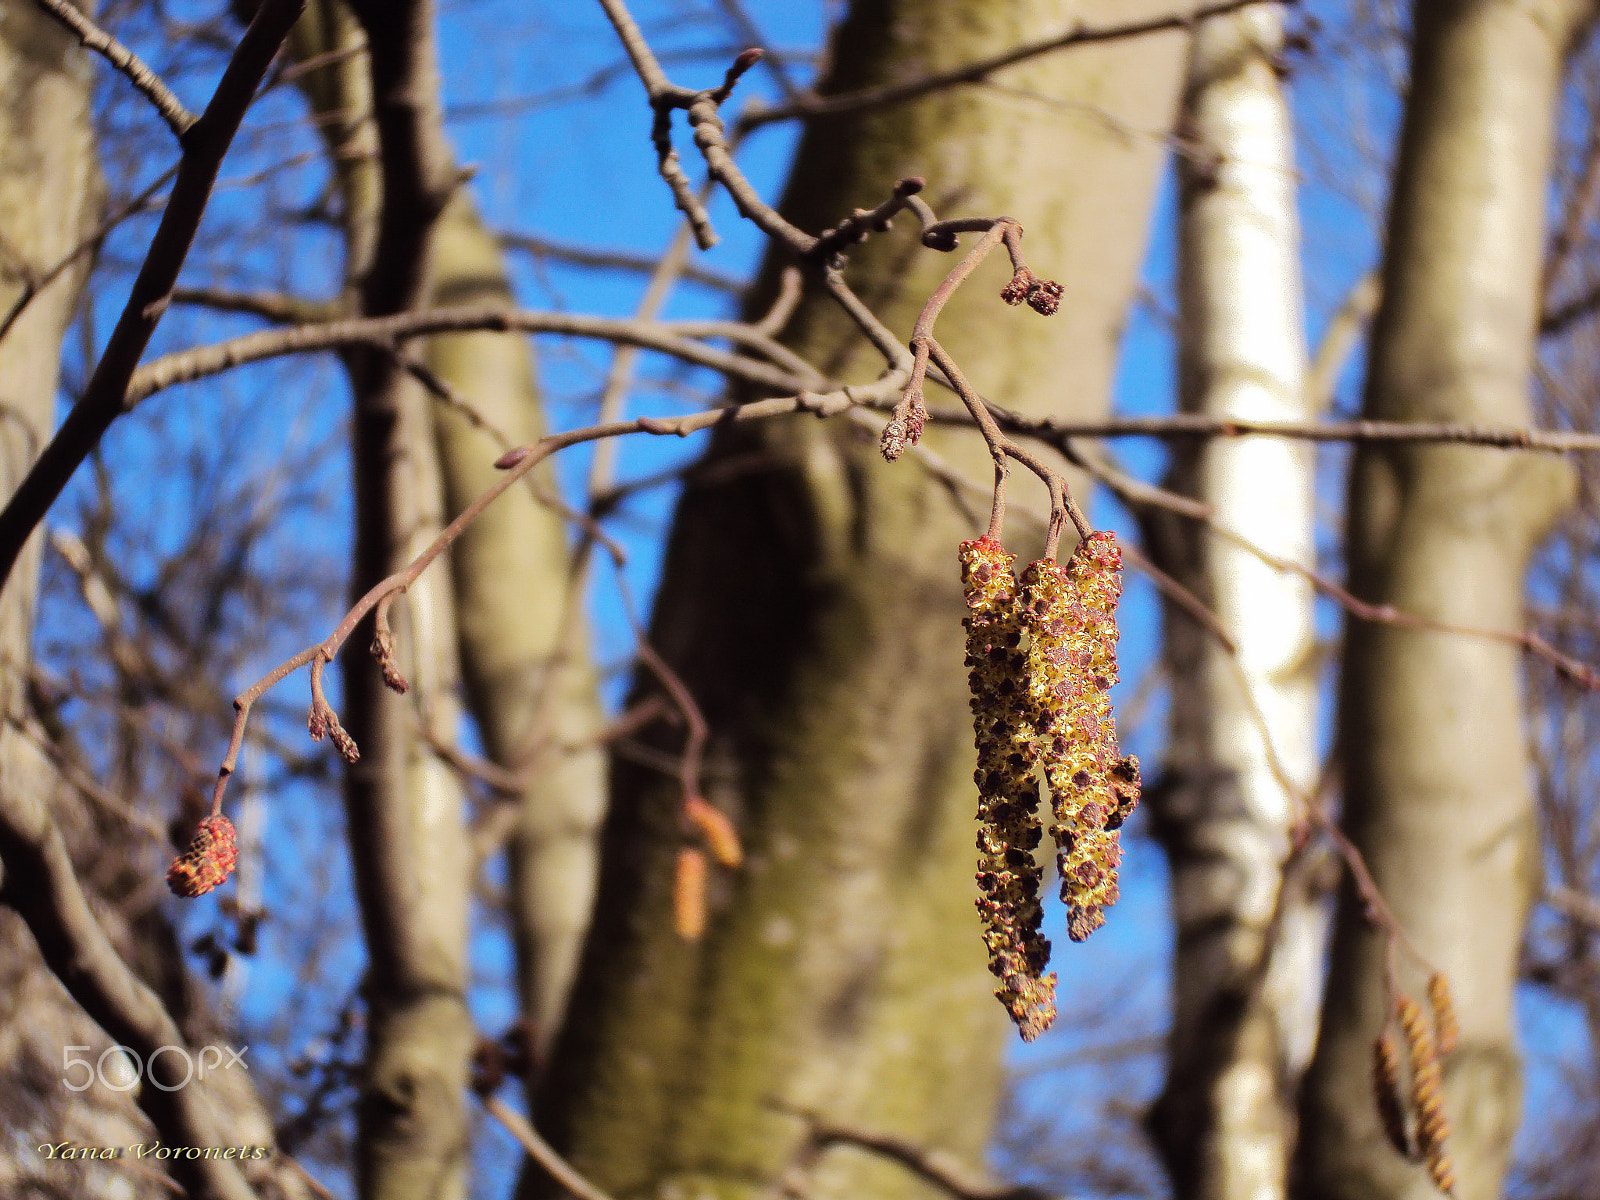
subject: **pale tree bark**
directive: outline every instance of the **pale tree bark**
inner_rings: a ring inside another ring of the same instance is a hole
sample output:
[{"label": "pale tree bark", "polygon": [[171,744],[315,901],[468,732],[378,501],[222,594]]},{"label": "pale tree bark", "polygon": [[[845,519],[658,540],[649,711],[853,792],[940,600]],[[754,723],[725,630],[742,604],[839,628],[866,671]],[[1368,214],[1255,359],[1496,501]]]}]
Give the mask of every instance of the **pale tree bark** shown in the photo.
[{"label": "pale tree bark", "polygon": [[[603,716],[585,635],[581,589],[570,586],[564,518],[521,488],[492,505],[451,548],[450,563],[466,703],[493,762],[520,775],[521,791],[485,824],[489,831],[509,829],[512,925],[517,951],[522,1012],[543,1043],[558,1023],[593,902],[598,824],[604,803],[605,767],[597,736]],[[526,339],[492,333],[433,338],[422,344],[421,358],[471,409],[470,414],[435,400],[431,418],[444,491],[444,520],[450,520],[499,476],[492,463],[510,444],[530,443],[544,432],[530,343]],[[369,81],[360,54],[306,75],[301,86],[322,124],[344,201],[349,279],[359,280],[373,252],[380,191]],[[436,304],[515,304],[499,242],[485,229],[469,192],[461,188],[436,220],[431,233],[430,301]],[[301,60],[359,45],[363,35],[345,4],[318,3],[296,27],[292,49]],[[554,480],[544,471],[537,484],[548,491]]]},{"label": "pale tree bark", "polygon": [[[1303,577],[1270,566],[1233,539],[1244,538],[1279,559],[1314,567],[1312,448],[1306,443],[1252,437],[1176,446],[1168,484],[1209,504],[1214,526],[1170,518],[1148,522],[1158,559],[1210,605],[1238,649],[1231,653],[1183,613],[1168,607],[1165,647],[1173,701],[1168,759],[1150,796],[1154,830],[1171,863],[1176,946],[1173,1019],[1165,1087],[1147,1122],[1178,1196],[1273,1200],[1284,1194],[1294,1139],[1294,1091],[1315,1043],[1322,925],[1301,873],[1288,872],[1291,828],[1317,768],[1312,589]],[[1179,150],[1179,389],[1183,412],[1292,422],[1312,418],[1304,344],[1292,132],[1287,104],[1274,64],[1283,44],[1283,13],[1265,4],[1201,22],[1191,45]]]},{"label": "pale tree bark", "polygon": [[[1417,952],[1448,975],[1460,1023],[1460,1049],[1444,1061],[1445,1099],[1458,1196],[1478,1200],[1499,1196],[1521,1104],[1513,1006],[1518,947],[1540,876],[1517,656],[1507,645],[1469,637],[1352,623],[1348,630],[1339,712],[1346,829]],[[1528,372],[1532,361],[1553,122],[1565,51],[1593,5],[1575,0],[1453,0],[1416,6],[1412,68],[1364,406],[1372,418],[1529,425]],[[1417,446],[1358,451],[1350,489],[1348,553],[1351,589],[1363,599],[1458,625],[1520,631],[1526,557],[1571,493],[1568,471],[1546,460],[1466,448]],[[1347,887],[1339,904],[1319,1045],[1303,1094],[1303,1176],[1306,1193],[1318,1197],[1430,1196],[1429,1176],[1388,1149],[1370,1097],[1370,1048],[1390,1010],[1383,936],[1365,923],[1360,902]],[[1401,956],[1400,985],[1420,996],[1421,971]]]},{"label": "pale tree bark", "polygon": [[[466,701],[491,759],[520,775],[520,793],[508,800],[511,925],[516,945],[521,1010],[540,1045],[547,1044],[561,1017],[593,905],[597,867],[597,833],[605,801],[606,770],[598,735],[604,717],[585,634],[584,589],[571,583],[568,544],[561,514],[522,487],[498,499],[452,547],[450,562],[460,620],[460,642]],[[434,422],[449,518],[493,484],[503,438],[516,445],[532,442],[544,432],[529,340],[499,333],[430,338],[424,351],[428,365],[473,407],[473,416],[439,405]],[[434,304],[515,305],[499,242],[485,230],[469,195],[459,192],[440,218],[435,239]],[[554,478],[547,471],[534,478],[553,496]]]},{"label": "pale tree bark", "polygon": [[[711,725],[705,793],[740,825],[748,864],[713,880],[710,925],[695,945],[674,933],[669,898],[681,800],[673,780],[615,760],[595,919],[564,1029],[536,1098],[537,1120],[578,1167],[615,1195],[759,1196],[784,1172],[807,1127],[797,1109],[978,1159],[991,1125],[1006,1024],[987,972],[973,904],[975,794],[955,545],[982,529],[911,457],[889,467],[849,424],[800,421],[727,429],[688,479],[672,530],[651,638],[697,698]],[[784,204],[787,216],[814,232],[886,197],[898,177],[921,174],[940,214],[1014,215],[1026,224],[1030,263],[1065,282],[1071,300],[1048,322],[996,299],[1007,272],[986,267],[945,309],[939,336],[978,388],[1018,409],[1065,414],[1101,411],[1181,76],[1182,34],[1172,33],[1071,52],[995,74],[994,87],[959,89],[807,128]],[[1160,4],[860,1],[835,34],[824,90],[836,92],[954,66],[1084,18],[1105,21],[1167,11]],[[892,329],[904,332],[953,259],[920,249],[903,227],[853,252],[850,278]],[[823,297],[805,298],[785,341],[841,378],[871,380],[882,365]],[[927,1185],[857,1149],[834,1147],[814,1164],[809,1195],[922,1195]],[[980,486],[975,506],[985,511],[991,468],[973,436],[928,438]],[[754,309],[773,293],[781,255],[768,261]],[[1010,537],[1026,555],[1040,544],[1019,518]],[[546,1194],[552,1185],[530,1167],[523,1194]]]},{"label": "pale tree bark", "polygon": [[[4,246],[0,280],[0,307],[9,312],[42,277],[92,232],[101,187],[91,127],[89,62],[70,34],[40,9],[21,1],[5,6],[0,32],[0,228]],[[110,1042],[47,969],[22,918],[7,908],[0,920],[0,977],[8,1000],[0,1034],[7,1133],[25,1148],[0,1164],[0,1189],[9,1195],[34,1196],[69,1187],[88,1197],[110,1196],[128,1187],[128,1170],[117,1162],[91,1165],[46,1160],[37,1147],[71,1138],[89,1144],[125,1145],[146,1140],[148,1126],[130,1097],[99,1084],[80,1094],[62,1085],[64,1047],[88,1045],[95,1059]],[[0,343],[0,488],[10,497],[53,430],[62,339],[90,264],[87,257],[34,295]],[[6,806],[43,806],[70,835],[92,818],[57,792],[44,757],[23,735],[41,540],[34,535],[0,597],[0,699],[6,720],[0,730],[0,786]]]}]

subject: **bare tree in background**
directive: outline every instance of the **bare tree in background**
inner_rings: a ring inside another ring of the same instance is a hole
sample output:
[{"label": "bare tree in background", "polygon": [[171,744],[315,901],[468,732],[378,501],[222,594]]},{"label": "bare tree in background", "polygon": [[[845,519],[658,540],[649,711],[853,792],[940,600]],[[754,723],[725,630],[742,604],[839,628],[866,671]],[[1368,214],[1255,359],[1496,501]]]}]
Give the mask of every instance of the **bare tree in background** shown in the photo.
[{"label": "bare tree in background", "polygon": [[[1284,1194],[1295,1140],[1294,1094],[1314,1043],[1323,935],[1316,896],[1307,894],[1306,858],[1290,851],[1317,769],[1317,684],[1310,583],[1283,564],[1314,566],[1314,449],[1305,443],[1254,438],[1178,445],[1167,485],[1206,504],[1206,523],[1156,508],[1145,520],[1158,561],[1210,604],[1234,645],[1226,647],[1173,603],[1167,606],[1164,637],[1172,697],[1171,733],[1161,782],[1153,791],[1154,830],[1171,860],[1176,941],[1173,1026],[1165,1087],[1148,1120],[1178,1195],[1259,1200]],[[1193,35],[1179,137],[1179,399],[1182,410],[1222,418],[1305,420],[1319,416],[1305,361],[1292,129],[1276,63],[1284,48],[1283,11],[1262,6],[1202,22]]]},{"label": "bare tree in background", "polygon": [[[1394,1017],[1400,992],[1418,993],[1429,969],[1445,971],[1455,990],[1461,1044],[1444,1062],[1444,1094],[1459,1196],[1499,1195],[1522,1093],[1511,1020],[1517,955],[1539,873],[1517,654],[1486,641],[1354,621],[1346,634],[1338,742],[1344,783],[1344,822],[1408,941],[1373,931],[1353,887],[1341,894],[1316,1059],[1308,1077],[1302,1114],[1303,1183],[1314,1195],[1430,1194],[1435,1182],[1396,1158],[1369,1103],[1371,1041]],[[1539,315],[1539,279],[1553,123],[1565,54],[1593,12],[1587,3],[1553,3],[1533,12],[1493,3],[1424,3],[1417,6],[1411,79],[1391,204],[1381,303],[1374,325],[1363,411],[1370,418],[1520,424],[1531,419],[1527,388]],[[1347,548],[1352,591],[1363,600],[1463,627],[1521,630],[1524,574],[1529,554],[1571,497],[1571,473],[1548,460],[1500,457],[1453,446],[1358,450],[1352,470]]]}]

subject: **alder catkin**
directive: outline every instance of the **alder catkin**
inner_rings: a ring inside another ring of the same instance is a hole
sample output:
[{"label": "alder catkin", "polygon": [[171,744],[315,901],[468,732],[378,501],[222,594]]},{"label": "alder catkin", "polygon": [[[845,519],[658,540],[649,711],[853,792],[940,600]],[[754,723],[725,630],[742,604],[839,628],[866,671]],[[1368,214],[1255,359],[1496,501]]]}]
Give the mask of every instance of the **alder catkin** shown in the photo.
[{"label": "alder catkin", "polygon": [[698,941],[704,931],[706,923],[706,886],[707,864],[704,854],[697,847],[684,847],[679,850],[674,866],[673,889],[673,906],[674,928],[680,938],[687,942]]},{"label": "alder catkin", "polygon": [[1430,978],[1426,987],[1433,1015],[1437,1052],[1444,1057],[1454,1053],[1459,1041],[1459,1027],[1447,979],[1443,974],[1435,972]]},{"label": "alder catkin", "polygon": [[1401,1090],[1399,1053],[1392,1038],[1386,1031],[1374,1042],[1372,1074],[1375,1101],[1382,1128],[1391,1145],[1402,1156],[1410,1160],[1413,1151],[1407,1129]]},{"label": "alder catkin", "polygon": [[1447,1152],[1450,1125],[1443,1110],[1441,1069],[1432,1034],[1417,1003],[1403,995],[1395,1007],[1408,1045],[1408,1061],[1412,1076],[1412,1103],[1417,1119],[1416,1141],[1431,1178],[1440,1191],[1452,1195],[1454,1186],[1453,1168]]},{"label": "alder catkin", "polygon": [[1053,806],[1051,833],[1056,845],[1062,900],[1068,907],[1068,937],[1081,942],[1105,922],[1104,910],[1117,902],[1121,847],[1117,831],[1137,804],[1140,784],[1137,759],[1120,756],[1108,691],[1117,681],[1115,610],[1120,593],[1120,551],[1110,533],[1097,533],[1084,540],[1065,567],[1047,559],[1030,565],[1023,575],[1024,610],[1030,635],[1029,689]]},{"label": "alder catkin", "polygon": [[167,874],[168,887],[176,896],[193,899],[212,891],[229,877],[237,862],[236,832],[230,820],[221,814],[207,816],[200,822],[186,850],[170,864]]},{"label": "alder catkin", "polygon": [[978,762],[974,779],[979,789],[977,899],[991,971],[1001,980],[996,992],[1025,1040],[1032,1041],[1052,1024],[1055,1014],[1055,975],[1044,973],[1051,947],[1040,931],[1044,914],[1039,898],[1042,874],[1033,853],[1041,838],[1038,785],[1032,774],[1039,754],[1027,686],[1028,660],[1013,568],[1014,557],[988,537],[961,544],[959,552],[968,616],[966,653]]}]

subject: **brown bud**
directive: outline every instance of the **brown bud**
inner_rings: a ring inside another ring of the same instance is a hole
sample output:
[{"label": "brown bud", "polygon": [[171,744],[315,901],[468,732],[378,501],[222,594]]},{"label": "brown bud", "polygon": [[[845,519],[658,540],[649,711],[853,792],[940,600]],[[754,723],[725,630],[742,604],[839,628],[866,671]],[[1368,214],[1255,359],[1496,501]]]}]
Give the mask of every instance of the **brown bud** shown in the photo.
[{"label": "brown bud", "polygon": [[408,690],[408,683],[401,672],[395,657],[393,635],[387,628],[381,626],[374,638],[370,649],[380,668],[385,685],[398,694],[405,694]]},{"label": "brown bud", "polygon": [[1064,290],[1061,284],[1052,280],[1044,280],[1036,283],[1028,292],[1026,298],[1028,305],[1036,312],[1043,316],[1050,316],[1058,311],[1061,297]]}]

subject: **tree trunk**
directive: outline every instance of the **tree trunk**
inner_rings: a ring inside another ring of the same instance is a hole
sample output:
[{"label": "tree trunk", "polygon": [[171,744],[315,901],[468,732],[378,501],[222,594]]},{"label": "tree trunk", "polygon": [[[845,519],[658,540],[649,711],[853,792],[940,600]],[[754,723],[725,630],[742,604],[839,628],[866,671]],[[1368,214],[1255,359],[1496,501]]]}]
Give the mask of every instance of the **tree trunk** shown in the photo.
[{"label": "tree trunk", "polygon": [[[1516,649],[1480,638],[1352,622],[1348,630],[1339,711],[1346,828],[1409,940],[1449,978],[1460,1023],[1461,1047],[1444,1061],[1444,1097],[1459,1197],[1482,1200],[1500,1195],[1522,1094],[1512,1025],[1518,946],[1539,873]],[[1364,407],[1371,418],[1517,426],[1531,422],[1527,385],[1533,349],[1552,127],[1564,55],[1590,4],[1567,0],[1525,4],[1494,0],[1434,0],[1416,9],[1412,69]],[[1348,556],[1351,588],[1361,599],[1453,624],[1515,632],[1523,627],[1523,573],[1528,554],[1570,495],[1569,471],[1548,459],[1448,445],[1362,449],[1355,457],[1350,492]],[[1362,904],[1347,885],[1338,909],[1320,1039],[1304,1093],[1303,1174],[1308,1195],[1333,1198],[1434,1194],[1428,1175],[1388,1149],[1371,1099],[1370,1048],[1393,1008],[1385,977],[1386,939],[1363,920]],[[1423,970],[1401,957],[1399,986],[1420,996]]]},{"label": "tree trunk", "polygon": [[[450,561],[459,615],[461,656],[468,705],[490,757],[500,766],[524,773],[508,844],[513,934],[516,942],[521,1010],[541,1045],[548,1042],[561,1017],[594,901],[598,828],[605,800],[605,762],[596,738],[604,719],[584,629],[584,588],[572,586],[563,516],[522,487],[500,498],[451,546]],[[504,449],[495,433],[518,445],[533,441],[544,432],[528,339],[487,332],[428,339],[426,362],[466,400],[489,428],[442,404],[435,405],[434,426],[445,483],[447,518],[452,518],[491,484],[499,473],[492,464]],[[464,189],[445,210],[436,229],[433,296],[435,304],[515,305],[500,246],[486,230]],[[554,476],[544,471],[536,482],[554,494]]]},{"label": "tree trunk", "polygon": [[[973,900],[975,794],[955,545],[982,528],[911,456],[890,467],[852,425],[804,420],[725,430],[689,477],[676,514],[651,633],[656,647],[681,674],[711,723],[704,791],[738,823],[748,855],[745,867],[712,879],[710,923],[702,940],[686,945],[673,930],[670,897],[681,798],[671,780],[616,760],[596,916],[566,1024],[536,1098],[539,1123],[580,1169],[619,1198],[676,1189],[711,1197],[758,1196],[787,1169],[809,1112],[978,1158],[992,1119],[1005,1022],[986,969]],[[938,334],[977,387],[1021,410],[1079,415],[1102,410],[1181,71],[1182,35],[1171,34],[1074,51],[996,74],[996,87],[957,90],[807,128],[783,207],[792,221],[815,232],[887,196],[897,177],[922,174],[940,214],[1012,214],[1027,224],[1030,262],[1065,281],[1072,299],[1051,322],[1005,307],[995,295],[1008,274],[996,263],[954,297]],[[1159,5],[860,0],[837,32],[824,92],[837,92],[956,65],[1059,28],[1070,18],[1113,19],[1166,10]],[[903,332],[954,260],[920,249],[906,227],[855,250],[849,278],[891,328]],[[841,379],[873,379],[882,365],[825,298],[803,299],[785,341]],[[923,1194],[927,1186],[856,1149],[832,1148],[814,1164],[813,1196]],[[975,507],[985,510],[991,470],[973,434],[928,438],[980,487]],[[756,307],[773,293],[780,258],[769,257]],[[524,1194],[549,1194],[552,1185],[530,1167]],[[1038,534],[1013,531],[1013,542],[1036,549]]]},{"label": "tree trunk", "polygon": [[[1147,1122],[1178,1196],[1233,1200],[1275,1200],[1284,1194],[1295,1131],[1293,1095],[1310,1055],[1316,1028],[1322,925],[1300,873],[1285,874],[1297,802],[1276,773],[1282,769],[1302,795],[1310,791],[1317,763],[1312,594],[1306,579],[1271,567],[1219,531],[1227,531],[1282,559],[1313,567],[1313,451],[1308,443],[1253,437],[1176,445],[1168,484],[1211,505],[1214,529],[1164,513],[1148,522],[1161,563],[1209,603],[1238,648],[1232,655],[1184,614],[1169,605],[1164,625],[1172,696],[1171,735],[1164,772],[1150,796],[1154,827],[1171,863],[1176,946],[1173,1019],[1165,1087]],[[1179,168],[1179,385],[1182,410],[1216,416],[1290,421],[1310,418],[1299,273],[1292,134],[1274,60],[1283,46],[1282,12],[1272,4],[1202,22],[1191,45]]]},{"label": "tree trunk", "polygon": [[[455,739],[456,640],[453,601],[447,578],[433,571],[422,576],[394,607],[399,664],[419,693],[414,701],[387,690],[361,633],[347,645],[343,657],[347,723],[363,754],[346,775],[348,833],[370,964],[365,986],[369,1015],[367,1062],[359,1111],[357,1174],[361,1194],[371,1200],[459,1200],[467,1194],[466,1082],[474,1032],[466,1001],[470,862],[460,782],[418,734],[418,712],[447,740]],[[358,291],[364,316],[407,311],[425,301],[434,224],[455,182],[441,127],[431,3],[351,5],[367,34],[373,114],[382,180],[382,212]],[[349,356],[355,399],[354,441],[356,534],[353,588],[358,595],[415,556],[442,524],[441,486],[428,398],[391,356],[365,350]],[[351,264],[360,264],[359,224],[351,227]]]}]

